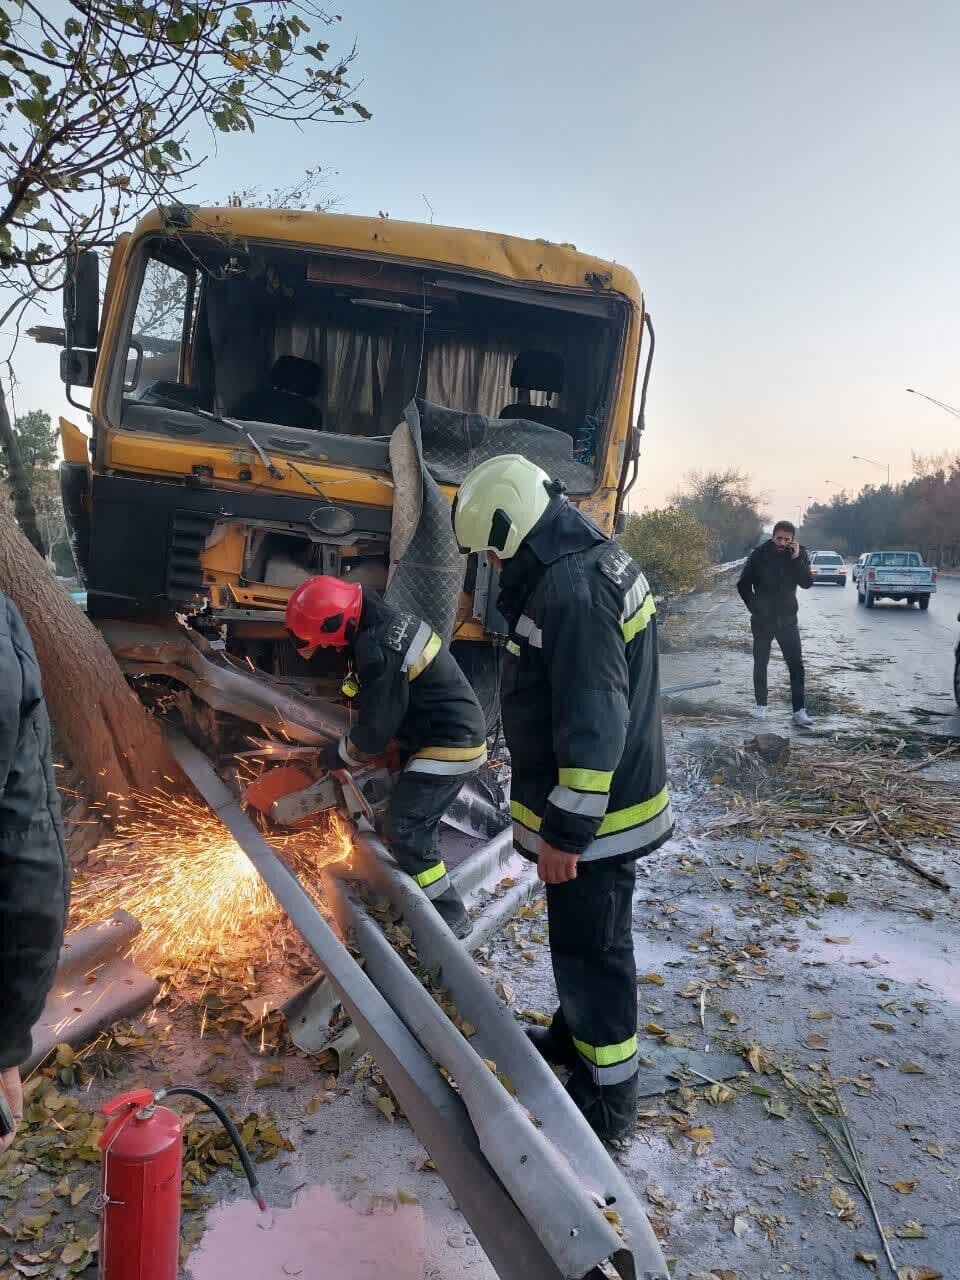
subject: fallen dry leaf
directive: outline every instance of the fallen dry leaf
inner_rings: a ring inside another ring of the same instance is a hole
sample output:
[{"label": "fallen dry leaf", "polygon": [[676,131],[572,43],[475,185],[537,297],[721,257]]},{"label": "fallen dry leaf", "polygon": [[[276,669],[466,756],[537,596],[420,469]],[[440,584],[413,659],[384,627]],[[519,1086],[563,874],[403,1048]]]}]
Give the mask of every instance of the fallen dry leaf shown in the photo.
[{"label": "fallen dry leaf", "polygon": [[730,1102],[734,1099],[736,1095],[734,1090],[723,1084],[718,1083],[709,1086],[704,1092],[704,1097],[709,1104],[714,1105],[718,1105]]},{"label": "fallen dry leaf", "polygon": [[790,1113],[788,1104],[784,1101],[777,1099],[771,1099],[764,1102],[765,1109],[770,1116],[782,1119],[788,1118]]},{"label": "fallen dry leaf", "polygon": [[898,1268],[897,1280],[942,1280],[944,1273],[937,1269],[924,1266],[909,1265]]},{"label": "fallen dry leaf", "polygon": [[553,1021],[551,1016],[532,1009],[524,1009],[520,1011],[520,1017],[529,1022],[542,1027],[549,1027]]},{"label": "fallen dry leaf", "polygon": [[927,1238],[927,1234],[923,1227],[915,1220],[907,1220],[902,1226],[897,1228],[895,1233],[898,1238],[905,1239],[923,1239]]},{"label": "fallen dry leaf", "polygon": [[832,1019],[833,1015],[832,1013],[824,1011],[816,1011],[808,1013],[808,1019],[813,1020],[828,1020]]},{"label": "fallen dry leaf", "polygon": [[701,1126],[685,1130],[685,1136],[691,1140],[698,1143],[710,1143],[714,1141],[715,1135],[713,1129],[707,1126]]},{"label": "fallen dry leaf", "polygon": [[396,1195],[397,1201],[402,1204],[412,1205],[419,1204],[418,1197],[412,1192],[398,1186]]},{"label": "fallen dry leaf", "polygon": [[833,1206],[837,1211],[837,1215],[841,1220],[850,1221],[855,1217],[857,1212],[855,1203],[849,1194],[840,1186],[833,1186],[830,1192],[830,1199]]},{"label": "fallen dry leaf", "polygon": [[920,1064],[910,1061],[903,1062],[899,1069],[901,1073],[910,1074],[925,1074],[925,1069]]},{"label": "fallen dry leaf", "polygon": [[762,1074],[769,1068],[770,1062],[770,1055],[765,1049],[758,1045],[753,1045],[749,1046],[744,1055],[751,1068],[757,1073]]},{"label": "fallen dry leaf", "polygon": [[892,1185],[895,1190],[901,1194],[908,1194],[914,1191],[917,1185],[917,1180],[897,1180]]},{"label": "fallen dry leaf", "polygon": [[739,1238],[745,1235],[750,1230],[749,1218],[746,1213],[738,1213],[733,1216],[732,1229],[733,1234]]},{"label": "fallen dry leaf", "polygon": [[63,1249],[60,1255],[60,1261],[65,1264],[71,1264],[77,1262],[86,1255],[87,1251],[86,1244],[83,1242],[76,1241],[67,1244]]},{"label": "fallen dry leaf", "polygon": [[879,1255],[874,1252],[860,1251],[855,1252],[855,1260],[865,1264],[870,1267],[873,1271],[877,1271],[877,1265],[879,1261]]},{"label": "fallen dry leaf", "polygon": [[638,981],[642,983],[659,986],[663,986],[665,981],[663,977],[657,973],[649,973],[639,977]]}]

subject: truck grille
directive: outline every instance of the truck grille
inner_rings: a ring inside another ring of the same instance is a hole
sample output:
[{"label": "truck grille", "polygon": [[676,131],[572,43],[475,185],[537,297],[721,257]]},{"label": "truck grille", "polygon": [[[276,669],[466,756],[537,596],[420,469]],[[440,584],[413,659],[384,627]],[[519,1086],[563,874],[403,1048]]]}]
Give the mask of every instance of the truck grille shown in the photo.
[{"label": "truck grille", "polygon": [[175,603],[192,604],[202,592],[203,578],[199,557],[214,526],[216,518],[213,514],[178,511],[174,513],[167,565],[166,594],[168,599]]}]

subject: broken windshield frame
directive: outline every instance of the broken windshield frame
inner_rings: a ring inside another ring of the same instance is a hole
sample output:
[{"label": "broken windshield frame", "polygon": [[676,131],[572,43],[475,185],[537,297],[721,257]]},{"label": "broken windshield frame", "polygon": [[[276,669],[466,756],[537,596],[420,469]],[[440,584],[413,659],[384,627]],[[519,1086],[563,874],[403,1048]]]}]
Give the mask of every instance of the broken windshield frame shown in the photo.
[{"label": "broken windshield frame", "polygon": [[[145,345],[144,373],[135,394],[111,394],[122,429],[216,441],[235,438],[238,429],[267,453],[330,459],[344,452],[359,465],[388,471],[385,444],[413,394],[462,412],[520,418],[529,402],[530,418],[569,434],[575,457],[596,474],[605,451],[625,339],[628,304],[621,298],[452,276],[448,271],[286,247],[272,243],[246,244],[242,252],[209,238],[152,237],[141,244],[137,290],[128,303],[127,332]],[[515,387],[518,358],[532,353],[545,371],[525,377],[533,386]],[[164,322],[146,333],[142,315],[157,315],[156,299],[171,301],[170,278],[180,281],[172,306],[160,311]],[[285,356],[287,360],[281,387],[268,383]],[[267,417],[262,410],[272,394],[281,410]]]}]

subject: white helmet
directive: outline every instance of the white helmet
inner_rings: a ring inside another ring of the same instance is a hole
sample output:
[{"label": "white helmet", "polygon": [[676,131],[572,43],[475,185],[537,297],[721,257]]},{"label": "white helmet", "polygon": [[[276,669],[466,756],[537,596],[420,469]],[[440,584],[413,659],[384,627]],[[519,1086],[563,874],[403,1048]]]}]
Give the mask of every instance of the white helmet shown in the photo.
[{"label": "white helmet", "polygon": [[538,522],[552,499],[563,490],[555,487],[548,474],[533,462],[518,454],[506,454],[491,458],[475,467],[467,476],[460,487],[453,508],[454,529],[461,550],[481,552],[489,549],[505,560],[513,557],[526,537]]}]

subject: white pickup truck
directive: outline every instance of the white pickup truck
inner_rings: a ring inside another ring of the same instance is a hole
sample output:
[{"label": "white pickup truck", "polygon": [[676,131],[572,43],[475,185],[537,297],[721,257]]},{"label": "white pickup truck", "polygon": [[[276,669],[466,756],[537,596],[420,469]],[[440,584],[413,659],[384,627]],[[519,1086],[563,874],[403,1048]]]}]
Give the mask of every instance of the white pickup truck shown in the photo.
[{"label": "white pickup truck", "polygon": [[897,601],[905,600],[909,607],[916,602],[923,611],[928,609],[931,595],[936,592],[937,570],[925,565],[919,553],[910,551],[877,551],[868,553],[858,576],[858,603],[865,604],[867,608],[873,608],[877,600],[886,598]]}]

